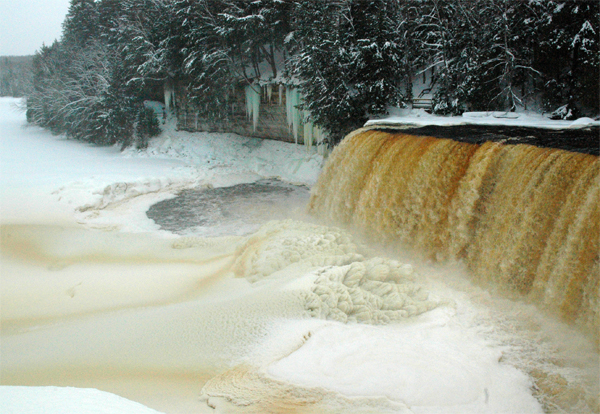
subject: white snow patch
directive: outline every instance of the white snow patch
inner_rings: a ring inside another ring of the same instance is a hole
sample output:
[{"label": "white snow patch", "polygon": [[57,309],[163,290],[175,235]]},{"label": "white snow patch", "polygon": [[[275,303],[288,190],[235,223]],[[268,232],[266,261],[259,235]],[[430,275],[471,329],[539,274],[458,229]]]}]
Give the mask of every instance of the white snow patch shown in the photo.
[{"label": "white snow patch", "polygon": [[574,121],[552,120],[540,113],[527,111],[519,112],[501,112],[497,111],[479,112],[466,112],[459,116],[442,116],[429,114],[423,109],[389,108],[389,116],[375,119],[370,119],[364,126],[385,125],[408,125],[419,126],[432,125],[445,126],[468,125],[501,125],[510,126],[533,127],[551,129],[580,128],[584,128],[592,126],[600,126],[600,121],[595,121],[590,118],[581,118]]},{"label": "white snow patch", "polygon": [[161,413],[137,403],[107,392],[100,391],[96,389],[86,389],[66,387],[35,387],[13,386],[0,386],[0,411],[4,414],[63,414],[67,413],[80,414],[159,414]]},{"label": "white snow patch", "polygon": [[456,323],[452,310],[448,308],[441,308],[430,312],[409,323],[391,325],[384,327],[358,324],[331,324],[313,331],[311,336],[298,350],[268,366],[267,372],[275,378],[303,386],[319,387],[336,391],[348,396],[384,396],[393,401],[405,403],[414,414],[475,413],[543,413],[540,405],[529,393],[530,379],[515,368],[498,363],[501,353],[497,348],[489,347],[483,340]]}]

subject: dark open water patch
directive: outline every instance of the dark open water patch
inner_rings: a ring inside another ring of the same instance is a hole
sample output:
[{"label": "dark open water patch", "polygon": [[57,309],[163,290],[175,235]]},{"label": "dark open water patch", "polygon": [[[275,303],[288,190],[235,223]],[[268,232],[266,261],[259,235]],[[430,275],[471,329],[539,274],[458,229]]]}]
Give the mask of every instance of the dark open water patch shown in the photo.
[{"label": "dark open water patch", "polygon": [[226,235],[244,235],[254,232],[263,224],[270,220],[281,220],[289,218],[296,218],[304,213],[311,194],[307,187],[288,184],[277,180],[261,180],[253,183],[235,185],[230,187],[191,189],[180,192],[177,197],[159,202],[151,206],[146,215],[164,230],[183,235],[217,236]]}]

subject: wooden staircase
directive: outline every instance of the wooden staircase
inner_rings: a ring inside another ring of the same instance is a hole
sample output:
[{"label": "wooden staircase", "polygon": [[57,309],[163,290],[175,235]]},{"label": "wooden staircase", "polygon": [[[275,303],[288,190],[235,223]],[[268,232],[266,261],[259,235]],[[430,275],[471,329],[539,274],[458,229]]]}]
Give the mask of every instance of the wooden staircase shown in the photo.
[{"label": "wooden staircase", "polygon": [[430,98],[413,98],[412,101],[412,108],[415,109],[424,109],[429,112],[432,110],[432,99]]}]

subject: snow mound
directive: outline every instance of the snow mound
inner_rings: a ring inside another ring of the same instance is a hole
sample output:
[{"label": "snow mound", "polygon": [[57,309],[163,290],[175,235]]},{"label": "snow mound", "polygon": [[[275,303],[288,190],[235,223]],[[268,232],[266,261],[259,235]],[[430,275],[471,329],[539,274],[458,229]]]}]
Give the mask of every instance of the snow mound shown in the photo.
[{"label": "snow mound", "polygon": [[584,117],[583,118],[579,118],[571,122],[569,126],[570,129],[575,129],[589,127],[594,125],[598,125],[598,122],[593,120],[592,118]]},{"label": "snow mound", "polygon": [[278,178],[284,181],[296,184],[314,185],[324,162],[324,157],[316,152],[316,149],[274,140],[246,137],[231,133],[188,132],[175,130],[173,125],[167,124],[162,134],[151,140],[147,149],[141,150],[130,148],[123,153],[126,158],[146,158],[178,160],[197,169],[207,180],[217,180],[213,184],[220,186],[218,181],[224,176],[230,176],[242,173],[246,176],[245,180],[227,181],[223,186],[231,185],[248,180],[248,175],[257,175],[255,179],[264,178]]},{"label": "snow mound", "polygon": [[160,413],[141,404],[126,399],[113,394],[95,389],[87,389],[67,387],[36,387],[14,386],[2,386],[0,390],[0,411],[4,414],[62,414],[67,413],[90,414],[160,414]]},{"label": "snow mound", "polygon": [[348,233],[340,229],[291,220],[271,221],[267,223],[237,251],[233,270],[237,277],[244,277],[252,282],[256,282],[292,265],[308,270],[325,266],[341,266],[365,259],[359,252],[359,248]]},{"label": "snow mound", "polygon": [[397,108],[388,108],[389,116],[371,119],[364,126],[385,125],[425,126],[430,125],[446,126],[469,125],[494,125],[556,129],[570,129],[583,128],[600,125],[600,121],[596,121],[590,118],[581,118],[575,121],[563,120],[555,120],[551,119],[546,115],[531,111],[512,112],[498,111],[466,112],[459,116],[443,116],[430,114],[421,109]]},{"label": "snow mound", "polygon": [[319,271],[312,290],[312,294],[307,299],[306,308],[313,317],[336,320],[342,322],[353,322],[377,324],[385,324],[405,318],[421,314],[436,307],[438,303],[429,299],[429,293],[414,281],[415,277],[413,269],[411,265],[402,264],[396,261],[380,258],[375,258],[364,262],[355,262],[349,265],[341,267],[332,267]]}]

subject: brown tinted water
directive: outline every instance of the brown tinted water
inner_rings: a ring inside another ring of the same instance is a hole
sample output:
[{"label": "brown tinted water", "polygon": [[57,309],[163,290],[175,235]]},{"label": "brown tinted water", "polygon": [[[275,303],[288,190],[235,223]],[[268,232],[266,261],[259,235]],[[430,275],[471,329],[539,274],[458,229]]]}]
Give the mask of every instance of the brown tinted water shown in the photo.
[{"label": "brown tinted water", "polygon": [[600,328],[599,271],[600,198],[599,162],[597,156],[529,145],[508,145],[492,142],[474,144],[444,139],[406,135],[400,132],[365,130],[350,134],[333,152],[312,193],[309,209],[312,214],[360,230],[373,240],[410,248],[435,261],[465,261],[475,280],[503,288],[527,298],[542,308],[580,326],[597,340]]}]

